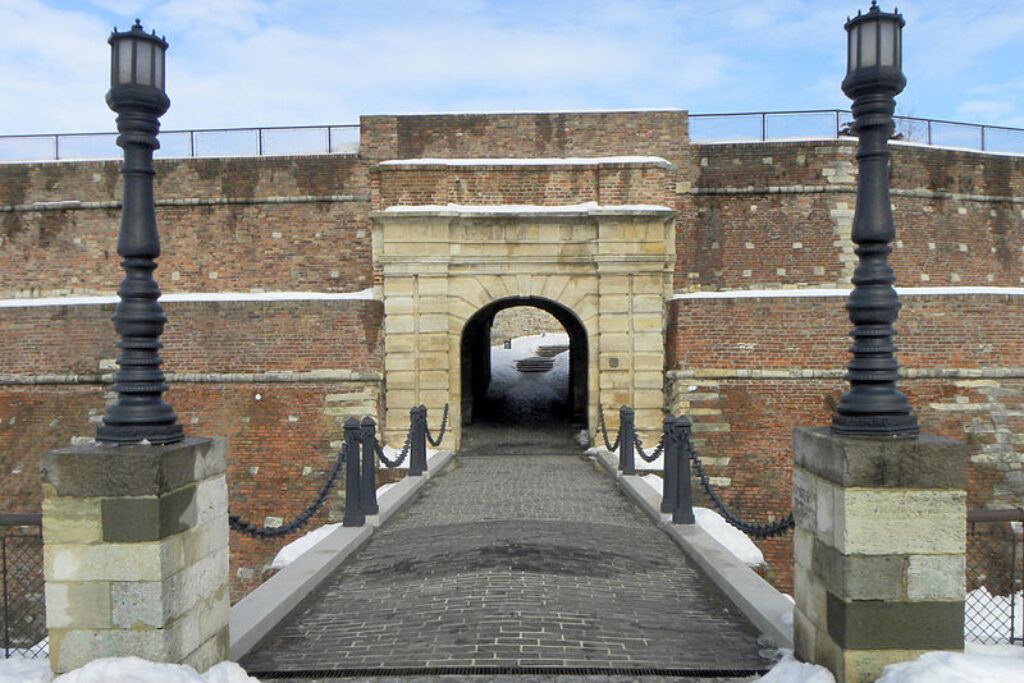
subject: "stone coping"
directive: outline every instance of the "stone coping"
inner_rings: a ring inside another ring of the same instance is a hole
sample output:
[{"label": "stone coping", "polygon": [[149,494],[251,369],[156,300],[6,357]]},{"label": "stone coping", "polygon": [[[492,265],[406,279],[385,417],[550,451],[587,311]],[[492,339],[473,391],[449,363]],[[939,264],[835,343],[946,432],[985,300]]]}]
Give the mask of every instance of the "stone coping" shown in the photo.
[{"label": "stone coping", "polygon": [[965,490],[967,483],[967,447],[965,443],[925,433],[913,438],[886,437],[876,438],[848,437],[833,435],[828,427],[796,427],[793,432],[793,449],[795,465],[843,487],[933,489]]},{"label": "stone coping", "polygon": [[367,542],[379,525],[408,503],[425,484],[432,474],[443,471],[453,458],[453,451],[441,451],[428,461],[430,468],[420,477],[407,476],[379,496],[378,501],[380,511],[378,515],[367,516],[365,525],[361,527],[340,527],[258,587],[231,608],[229,620],[229,659],[236,662],[245,655],[346,559]]},{"label": "stone coping", "polygon": [[620,474],[615,454],[597,450],[597,457],[600,463],[617,481],[624,494],[633,500],[698,565],[705,574],[734,604],[745,617],[776,647],[792,649],[794,645],[791,616],[795,604],[772,586],[697,525],[671,524],[670,515],[660,511],[661,496],[637,476]]}]

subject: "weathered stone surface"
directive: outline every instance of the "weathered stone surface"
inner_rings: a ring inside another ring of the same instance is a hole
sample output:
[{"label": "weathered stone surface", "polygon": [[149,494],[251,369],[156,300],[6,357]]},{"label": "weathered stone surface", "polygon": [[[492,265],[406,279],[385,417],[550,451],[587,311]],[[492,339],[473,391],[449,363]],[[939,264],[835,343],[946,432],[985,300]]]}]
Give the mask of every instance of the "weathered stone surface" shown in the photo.
[{"label": "weathered stone surface", "polygon": [[160,496],[107,498],[102,501],[103,527],[103,541],[113,543],[123,543],[155,541],[191,528],[196,524],[197,512],[195,503],[196,485],[187,485],[182,488]]},{"label": "weathered stone surface", "polygon": [[965,559],[963,555],[914,555],[909,557],[909,563],[906,580],[907,588],[907,597],[912,600],[963,600],[966,594],[965,577]]},{"label": "weathered stone surface", "polygon": [[[873,599],[877,600],[905,598],[904,576],[907,560],[905,556],[895,555],[845,555],[815,538],[813,545],[812,571],[822,579],[830,591],[853,599]],[[963,574],[961,570],[961,584]]]},{"label": "weathered stone surface", "polygon": [[111,624],[111,612],[110,583],[102,581],[66,583],[48,580],[45,584],[46,618],[47,627],[51,629],[86,628],[109,628]]},{"label": "weathered stone surface", "polygon": [[843,486],[876,488],[889,487],[928,489],[966,489],[966,461],[968,449],[965,443],[926,434],[913,439],[898,438],[875,439],[834,436],[827,427],[796,427],[793,433],[793,451],[795,463],[821,477]]},{"label": "weathered stone surface", "polygon": [[845,554],[897,555],[902,554],[963,554],[966,542],[966,495],[964,491],[947,490],[868,489],[848,488],[837,494],[835,548]]},{"label": "weathered stone surface", "polygon": [[924,650],[963,650],[964,605],[962,601],[930,601],[904,602],[873,600],[846,601],[829,592],[827,600],[828,620],[828,633],[841,648],[851,650],[917,649]]},{"label": "weathered stone surface", "polygon": [[85,444],[49,451],[43,455],[41,470],[44,482],[53,486],[56,496],[71,496],[79,498],[159,495],[173,491],[202,478],[226,471],[226,457],[222,441],[206,438],[188,437],[179,443],[162,446],[138,445],[107,446],[95,443]]}]

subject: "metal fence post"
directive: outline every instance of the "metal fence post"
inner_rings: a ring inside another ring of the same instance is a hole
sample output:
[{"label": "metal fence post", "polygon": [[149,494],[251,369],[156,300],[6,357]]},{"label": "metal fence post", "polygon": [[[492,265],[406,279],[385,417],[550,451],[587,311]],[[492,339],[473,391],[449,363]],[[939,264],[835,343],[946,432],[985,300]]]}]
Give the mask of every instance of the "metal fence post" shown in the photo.
[{"label": "metal fence post", "polygon": [[674,509],[672,523],[677,524],[694,524],[695,520],[693,511],[692,500],[690,465],[690,456],[692,451],[691,436],[692,424],[684,414],[675,419],[673,428],[677,436],[677,443],[678,455],[676,504]]},{"label": "metal fence post", "polygon": [[663,496],[660,510],[664,513],[672,513],[675,509],[678,487],[677,472],[680,448],[675,417],[670,414],[663,419],[663,454],[664,460],[663,483]]},{"label": "metal fence post", "polygon": [[364,526],[366,517],[360,507],[360,424],[356,418],[350,418],[345,421],[344,430],[346,481],[346,499],[343,526]]},{"label": "metal fence post", "polygon": [[623,475],[636,475],[634,455],[635,441],[634,411],[625,405],[620,408],[620,448],[619,467]]},{"label": "metal fence post", "polygon": [[376,496],[376,455],[375,451],[376,439],[375,421],[369,415],[361,421],[362,458],[361,469],[360,509],[367,515],[378,514],[379,508]]},{"label": "metal fence post", "polygon": [[424,405],[414,407],[410,411],[410,461],[409,476],[421,476],[427,468],[426,459],[426,430],[427,410]]}]

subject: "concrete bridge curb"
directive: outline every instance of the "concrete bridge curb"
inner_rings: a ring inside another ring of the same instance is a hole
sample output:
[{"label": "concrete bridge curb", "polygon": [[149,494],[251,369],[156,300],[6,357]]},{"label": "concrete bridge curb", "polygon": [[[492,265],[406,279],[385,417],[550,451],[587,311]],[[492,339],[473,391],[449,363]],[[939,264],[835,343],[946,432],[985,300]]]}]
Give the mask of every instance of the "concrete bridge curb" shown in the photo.
[{"label": "concrete bridge curb", "polygon": [[340,527],[233,606],[230,611],[229,624],[229,659],[236,662],[245,655],[346,559],[368,541],[377,527],[412,500],[432,475],[443,471],[454,457],[453,451],[441,451],[428,460],[429,469],[420,477],[405,477],[378,497],[379,515],[367,516],[365,527]]},{"label": "concrete bridge curb", "polygon": [[787,624],[782,623],[785,616],[792,614],[794,603],[773,587],[697,525],[672,525],[669,514],[660,512],[661,496],[636,475],[623,475],[618,471],[616,454],[603,450],[597,450],[597,459],[607,472],[616,478],[622,491],[642,509],[687,554],[758,630],[777,647],[790,649],[794,647],[792,620]]}]

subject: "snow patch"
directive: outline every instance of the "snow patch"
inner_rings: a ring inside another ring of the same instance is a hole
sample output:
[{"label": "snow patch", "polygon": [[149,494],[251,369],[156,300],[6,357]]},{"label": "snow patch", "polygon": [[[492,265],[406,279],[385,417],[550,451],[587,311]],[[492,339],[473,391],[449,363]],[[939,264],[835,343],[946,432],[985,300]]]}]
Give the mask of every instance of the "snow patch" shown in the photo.
[{"label": "snow patch", "polygon": [[[241,302],[331,300],[373,300],[373,289],[369,288],[357,292],[343,293],[303,292],[263,292],[175,293],[162,295],[158,300],[163,303],[176,302]],[[71,296],[67,297],[51,297],[8,299],[0,299],[0,308],[53,306],[93,305],[116,304],[120,299],[116,296]]]},{"label": "snow patch", "polygon": [[781,649],[782,657],[768,673],[761,677],[754,680],[764,683],[835,683],[835,679],[831,672],[823,666],[810,664],[798,661],[791,650]]},{"label": "snow patch", "polygon": [[656,164],[668,166],[670,162],[663,157],[653,156],[608,156],[602,157],[529,158],[422,158],[391,160],[381,162],[380,166],[436,166],[455,167],[478,166],[544,166],[557,165],[586,166],[604,164]]},{"label": "snow patch", "polygon": [[289,565],[342,525],[338,524],[326,524],[303,535],[282,547],[278,552],[270,565],[272,569],[281,569]]},{"label": "snow patch", "polygon": [[[799,289],[759,289],[716,291],[701,291],[676,294],[671,298],[674,300],[707,299],[781,298],[828,297],[849,297],[851,288],[801,288]],[[983,295],[1024,296],[1024,288],[1016,287],[978,286],[965,286],[961,287],[895,287],[898,296],[930,296]]]},{"label": "snow patch", "polygon": [[964,653],[942,652],[927,652],[913,661],[888,665],[883,670],[881,678],[877,679],[877,683],[1024,683],[1024,648],[1016,646],[1020,653],[1015,657],[1003,652],[996,655],[979,653],[975,651]]},{"label": "snow patch", "polygon": [[[763,566],[765,562],[762,552],[743,532],[730,525],[716,512],[708,508],[693,507],[696,525],[702,529],[739,559],[743,564],[753,567]],[[638,478],[661,495],[663,491],[663,479],[656,475],[645,475]]]},{"label": "snow patch", "polygon": [[661,205],[637,204],[611,205],[601,205],[595,202],[585,202],[580,204],[547,206],[519,204],[468,205],[450,203],[445,205],[413,205],[391,206],[384,209],[383,213],[394,214],[448,213],[464,215],[527,214],[566,214],[592,212],[612,213],[619,212],[668,212],[673,210],[668,207]]},{"label": "snow patch", "polygon": [[569,352],[563,352],[555,356],[552,369],[543,373],[521,373],[516,368],[516,361],[536,356],[540,345],[569,345],[569,339],[566,333],[548,333],[519,337],[511,340],[511,349],[498,344],[491,347],[491,381],[487,390],[488,397],[502,396],[510,412],[528,414],[538,406],[544,403],[555,405],[568,401]]}]

